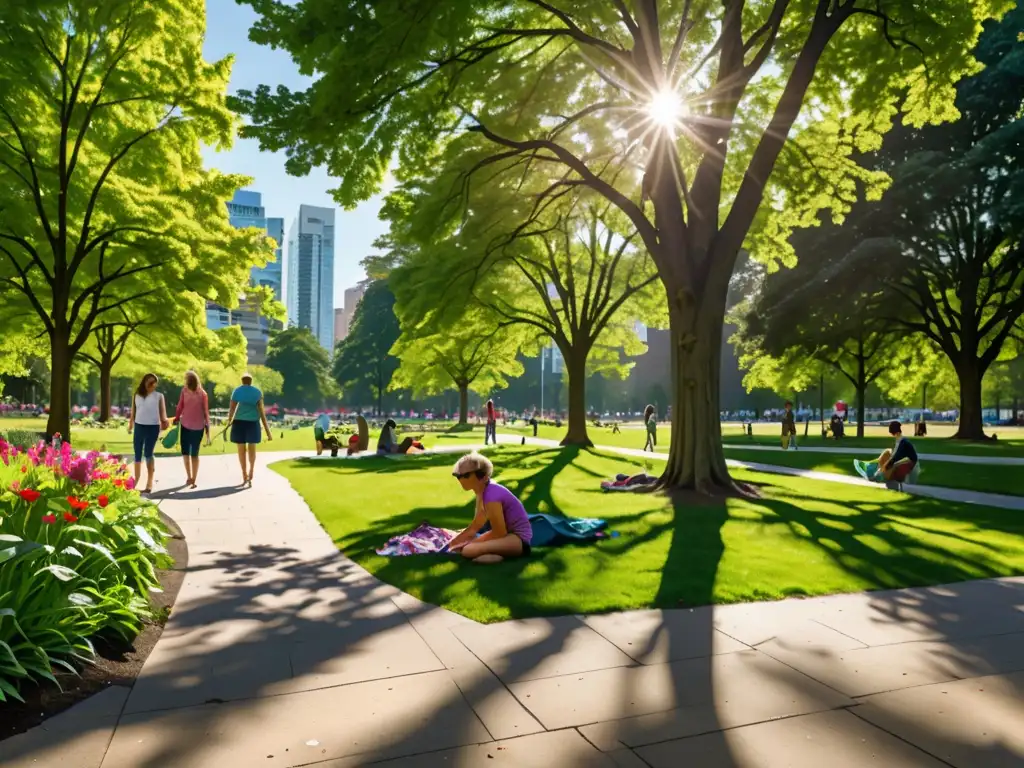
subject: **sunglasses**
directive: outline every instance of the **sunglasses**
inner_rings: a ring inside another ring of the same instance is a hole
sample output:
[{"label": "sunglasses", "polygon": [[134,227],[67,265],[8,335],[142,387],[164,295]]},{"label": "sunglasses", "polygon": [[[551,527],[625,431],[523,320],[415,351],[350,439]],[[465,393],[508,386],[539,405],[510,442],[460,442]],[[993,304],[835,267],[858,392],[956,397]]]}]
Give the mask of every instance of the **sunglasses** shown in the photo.
[{"label": "sunglasses", "polygon": [[461,473],[453,472],[452,475],[454,478],[461,479],[465,479],[471,477],[477,472],[475,471],[470,471]]}]

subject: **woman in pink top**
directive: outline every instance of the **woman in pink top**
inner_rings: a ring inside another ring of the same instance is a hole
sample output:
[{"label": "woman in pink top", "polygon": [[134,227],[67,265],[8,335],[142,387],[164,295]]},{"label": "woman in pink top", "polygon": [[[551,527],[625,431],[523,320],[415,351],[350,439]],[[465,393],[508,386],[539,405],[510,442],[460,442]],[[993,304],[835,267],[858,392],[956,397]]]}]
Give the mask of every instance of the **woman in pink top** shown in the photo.
[{"label": "woman in pink top", "polygon": [[182,390],[176,409],[176,418],[181,434],[181,450],[187,476],[186,484],[191,488],[195,489],[199,466],[199,450],[205,433],[207,446],[210,442],[210,422],[208,396],[201,386],[198,375],[193,371],[187,371],[184,378],[185,385]]}]

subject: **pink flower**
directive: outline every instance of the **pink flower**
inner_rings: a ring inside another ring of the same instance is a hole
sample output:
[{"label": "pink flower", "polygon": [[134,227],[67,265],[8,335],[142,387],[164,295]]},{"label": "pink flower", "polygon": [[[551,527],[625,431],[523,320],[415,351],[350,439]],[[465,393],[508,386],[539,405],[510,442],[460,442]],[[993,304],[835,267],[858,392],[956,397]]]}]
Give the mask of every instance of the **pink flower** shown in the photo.
[{"label": "pink flower", "polygon": [[124,487],[128,490],[133,490],[135,487],[135,481],[133,477],[130,477],[124,480]]}]

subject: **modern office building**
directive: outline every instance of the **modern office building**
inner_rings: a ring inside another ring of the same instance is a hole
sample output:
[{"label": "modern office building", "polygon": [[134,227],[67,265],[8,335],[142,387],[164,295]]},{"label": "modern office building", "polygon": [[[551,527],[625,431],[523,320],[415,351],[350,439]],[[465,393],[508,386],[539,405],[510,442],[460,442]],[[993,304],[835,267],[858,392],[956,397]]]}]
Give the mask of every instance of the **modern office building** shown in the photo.
[{"label": "modern office building", "polygon": [[[253,267],[250,277],[250,285],[271,287],[279,302],[282,297],[282,252],[284,221],[280,218],[266,218],[261,193],[249,190],[239,190],[227,204],[230,223],[237,228],[256,228],[264,230],[276,243],[275,260],[264,267]],[[211,302],[207,306],[207,326],[215,330],[231,325],[239,325],[246,339],[249,364],[264,364],[266,357],[266,351],[272,324],[267,318],[261,316],[259,308],[248,303],[243,297],[238,308],[231,310]]]},{"label": "modern office building", "polygon": [[336,315],[335,322],[335,345],[346,338],[351,329],[357,307],[365,292],[365,283],[344,290],[344,307],[335,310]]},{"label": "modern office building", "polygon": [[333,304],[334,256],[334,209],[302,205],[288,232],[285,302],[289,326],[309,328],[327,351],[332,353],[334,342],[334,308]]}]

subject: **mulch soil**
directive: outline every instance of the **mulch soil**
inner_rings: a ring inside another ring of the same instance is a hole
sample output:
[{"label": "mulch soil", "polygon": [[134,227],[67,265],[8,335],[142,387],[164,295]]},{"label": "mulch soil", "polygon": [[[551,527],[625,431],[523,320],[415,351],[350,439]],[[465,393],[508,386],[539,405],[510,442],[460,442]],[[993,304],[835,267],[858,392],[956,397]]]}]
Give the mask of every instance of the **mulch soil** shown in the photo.
[{"label": "mulch soil", "polygon": [[93,664],[80,664],[80,677],[64,672],[54,672],[60,685],[59,689],[49,682],[33,687],[24,686],[20,692],[24,699],[24,703],[13,700],[0,703],[0,741],[28,730],[108,687],[117,685],[131,687],[163,632],[163,619],[168,615],[179,593],[188,563],[187,545],[180,530],[171,519],[160,514],[172,535],[165,544],[174,562],[173,569],[157,570],[163,592],[152,595],[152,602],[161,621],[157,623],[145,623],[141,632],[129,643],[119,636],[108,638],[94,636],[93,641],[97,655]]}]

